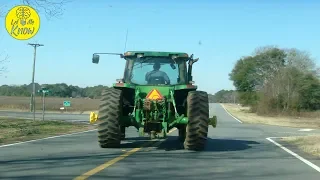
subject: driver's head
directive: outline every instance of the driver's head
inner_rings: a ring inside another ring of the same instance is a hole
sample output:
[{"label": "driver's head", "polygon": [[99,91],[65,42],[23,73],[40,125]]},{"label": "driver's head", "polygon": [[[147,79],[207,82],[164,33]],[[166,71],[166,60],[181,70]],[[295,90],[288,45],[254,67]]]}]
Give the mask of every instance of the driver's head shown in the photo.
[{"label": "driver's head", "polygon": [[155,62],[153,66],[154,70],[159,70],[161,65],[160,64],[159,62]]}]

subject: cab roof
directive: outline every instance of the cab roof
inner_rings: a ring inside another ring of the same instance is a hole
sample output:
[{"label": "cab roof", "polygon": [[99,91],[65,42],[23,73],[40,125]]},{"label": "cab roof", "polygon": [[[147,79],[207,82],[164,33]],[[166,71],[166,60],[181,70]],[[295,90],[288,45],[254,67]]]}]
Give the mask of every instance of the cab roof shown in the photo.
[{"label": "cab roof", "polygon": [[149,56],[160,57],[158,56],[163,57],[167,57],[173,55],[177,55],[175,56],[187,58],[189,57],[187,53],[181,52],[171,52],[155,51],[128,51],[124,53],[124,56],[127,57],[132,56],[136,56],[136,54],[143,54],[143,56]]}]

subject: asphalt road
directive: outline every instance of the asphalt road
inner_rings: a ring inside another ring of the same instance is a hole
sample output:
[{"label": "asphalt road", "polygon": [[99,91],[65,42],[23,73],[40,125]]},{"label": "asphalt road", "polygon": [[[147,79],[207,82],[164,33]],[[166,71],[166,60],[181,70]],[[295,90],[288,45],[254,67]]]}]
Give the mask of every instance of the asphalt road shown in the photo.
[{"label": "asphalt road", "polygon": [[[168,179],[194,179],[198,180],[215,179],[245,180],[243,179],[280,180],[320,180],[320,172],[285,151],[265,138],[314,133],[319,133],[319,131],[301,132],[297,129],[271,126],[246,124],[240,123],[227,114],[220,105],[214,104],[211,108],[211,113],[218,115],[218,128],[209,128],[209,138],[205,151],[199,152],[186,151],[182,149],[182,144],[177,141],[177,131],[173,131],[166,140],[154,142],[146,147],[139,148],[149,140],[136,138],[137,132],[132,128],[127,129],[127,135],[128,139],[124,141],[122,147],[118,149],[100,149],[97,142],[97,135],[95,131],[20,144],[0,148],[0,179],[73,179],[85,173],[89,175],[88,179],[113,179],[117,180],[124,179],[136,180],[147,179],[159,180]],[[308,158],[309,162],[316,166],[320,166],[320,160],[306,156],[302,156]],[[293,150],[300,155],[304,154],[289,146]]]}]

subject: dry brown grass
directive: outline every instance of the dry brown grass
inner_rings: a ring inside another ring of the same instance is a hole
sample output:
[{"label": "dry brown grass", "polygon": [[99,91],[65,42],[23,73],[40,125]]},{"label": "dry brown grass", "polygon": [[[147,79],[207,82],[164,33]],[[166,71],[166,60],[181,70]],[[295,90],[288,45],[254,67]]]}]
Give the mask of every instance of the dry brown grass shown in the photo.
[{"label": "dry brown grass", "polygon": [[0,118],[0,145],[5,144],[17,142],[25,141],[53,136],[58,135],[70,133],[79,132],[87,130],[95,129],[95,126],[81,123],[77,123],[62,121],[45,121],[35,120],[37,121],[20,119],[6,118]]},{"label": "dry brown grass", "polygon": [[294,137],[289,137],[283,138],[281,139],[287,142],[295,145],[301,150],[307,153],[315,156],[320,157],[320,135],[308,135],[310,136]]},{"label": "dry brown grass", "polygon": [[[68,107],[67,111],[70,112],[77,112],[92,111],[96,111],[98,108],[99,104],[99,100],[97,99],[74,98],[57,98],[47,97],[45,98],[46,110],[49,111],[60,111],[60,107],[63,107],[63,101],[70,101],[71,103],[71,107]],[[30,97],[22,97],[4,96],[0,96],[0,109],[3,110],[15,110],[28,111],[29,109],[30,101]],[[38,110],[42,110],[42,98],[40,97],[36,97],[36,109]]]},{"label": "dry brown grass", "polygon": [[273,125],[282,126],[304,128],[320,128],[320,112],[312,112],[306,113],[304,114],[308,117],[297,117],[275,116],[260,116],[255,113],[250,112],[248,107],[244,107],[234,104],[222,104],[231,114],[240,120],[246,123],[255,123]]}]

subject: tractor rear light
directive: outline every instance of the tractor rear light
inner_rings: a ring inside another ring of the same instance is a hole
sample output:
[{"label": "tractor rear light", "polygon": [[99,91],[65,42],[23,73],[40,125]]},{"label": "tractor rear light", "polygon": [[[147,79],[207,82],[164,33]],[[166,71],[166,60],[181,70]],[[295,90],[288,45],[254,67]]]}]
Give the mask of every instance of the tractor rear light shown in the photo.
[{"label": "tractor rear light", "polygon": [[119,83],[123,83],[123,79],[116,79],[116,82]]},{"label": "tractor rear light", "polygon": [[124,86],[124,83],[117,83],[114,85],[122,87]]},{"label": "tractor rear light", "polygon": [[195,81],[189,81],[189,84],[195,84]]}]

